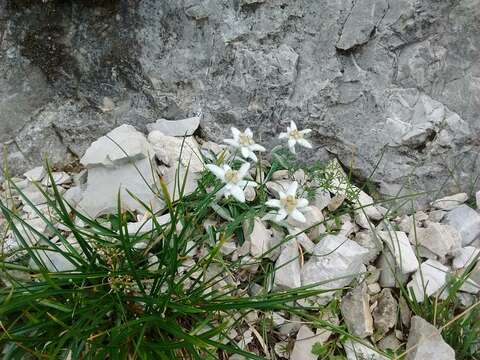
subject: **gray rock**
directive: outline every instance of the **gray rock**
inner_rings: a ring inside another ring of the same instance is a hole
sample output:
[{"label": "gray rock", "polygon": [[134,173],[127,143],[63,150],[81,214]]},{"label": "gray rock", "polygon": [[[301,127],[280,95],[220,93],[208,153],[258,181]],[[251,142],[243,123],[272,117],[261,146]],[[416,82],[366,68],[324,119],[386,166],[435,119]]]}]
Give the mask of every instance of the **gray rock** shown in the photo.
[{"label": "gray rock", "polygon": [[260,218],[253,218],[253,227],[251,230],[249,229],[250,225],[248,222],[245,222],[243,227],[245,239],[250,242],[250,254],[256,258],[269,257],[273,253],[266,253],[273,247],[272,238],[272,233],[266,226]]},{"label": "gray rock", "polygon": [[383,242],[377,237],[376,237],[374,233],[370,231],[363,231],[355,234],[355,236],[353,240],[363,247],[369,251],[368,255],[366,258],[366,262],[371,262],[375,260],[379,255],[383,249]]},{"label": "gray rock", "polygon": [[383,289],[377,299],[377,305],[374,310],[372,316],[373,314],[375,328],[378,332],[382,334],[386,334],[390,329],[394,328],[397,322],[398,308],[398,304],[392,293],[391,289],[385,288],[387,289]]},{"label": "gray rock", "polygon": [[191,136],[196,131],[199,126],[200,122],[200,118],[199,116],[180,120],[173,120],[159,119],[154,123],[146,125],[148,130],[150,132],[157,130],[168,136],[177,136],[175,137]]},{"label": "gray rock", "polygon": [[419,268],[419,264],[417,258],[409,241],[407,236],[404,232],[396,231],[380,231],[376,234],[384,241],[388,248],[390,252],[393,256],[396,264],[403,274],[407,274],[412,272]]},{"label": "gray rock", "polygon": [[457,207],[446,214],[443,222],[450,225],[460,232],[462,239],[462,246],[467,246],[480,236],[480,215],[473,209],[466,205],[462,205]]},{"label": "gray rock", "polygon": [[46,174],[45,168],[43,166],[39,166],[32,169],[30,170],[23,174],[29,181],[35,182],[39,182],[42,181]]},{"label": "gray rock", "polygon": [[470,246],[466,246],[458,251],[452,262],[452,268],[456,270],[469,266],[470,264],[478,259],[480,253],[480,249],[475,248],[477,247]]},{"label": "gray rock", "polygon": [[421,245],[433,253],[441,258],[443,258],[448,255],[453,255],[462,247],[462,239],[459,232],[456,231],[456,229],[449,225],[426,221],[425,223],[425,227],[416,227],[409,235],[410,242],[415,245]]},{"label": "gray rock", "polygon": [[[312,257],[305,264],[302,270],[302,285],[305,286],[319,283],[318,287],[326,290],[340,288],[348,284],[364,269],[363,265],[368,254],[368,250],[357,244],[357,243],[342,236],[327,235],[315,246]],[[323,296],[331,296],[331,292],[326,292]]]},{"label": "gray rock", "polygon": [[364,283],[347,293],[342,299],[341,304],[341,311],[345,322],[350,334],[362,338],[372,335],[374,330],[373,325],[373,319],[370,310],[370,297],[367,291],[367,285]]},{"label": "gray rock", "polygon": [[[72,262],[60,252],[52,250],[35,250],[34,252],[37,259],[45,269],[50,272],[61,272],[72,271],[76,269],[76,263]],[[32,258],[30,261],[30,267],[35,270],[39,270],[39,266]],[[69,252],[64,247],[63,251]]]},{"label": "gray rock", "polygon": [[363,342],[369,345],[367,346],[362,343],[358,342],[349,339],[344,342],[344,348],[346,352],[347,360],[387,360],[388,358],[384,356],[377,351],[373,350],[374,348],[372,344],[367,341]]},{"label": "gray rock", "polygon": [[453,209],[461,205],[467,201],[469,196],[465,193],[459,193],[453,195],[442,198],[434,201],[431,205],[436,209],[448,211]]},{"label": "gray rock", "polygon": [[476,194],[476,203],[477,209],[480,209],[480,192],[479,190]]},{"label": "gray rock", "polygon": [[316,360],[319,356],[312,354],[312,349],[316,342],[318,342],[314,333],[304,324],[299,330],[295,342],[294,347],[290,356],[290,360]]},{"label": "gray rock", "polygon": [[449,268],[434,260],[429,259],[421,264],[420,268],[413,276],[411,281],[407,284],[407,288],[414,293],[415,297],[418,302],[424,302],[425,296],[429,297],[439,290],[446,284]]},{"label": "gray rock", "polygon": [[398,287],[399,284],[404,284],[409,276],[403,273],[397,264],[394,258],[389,251],[384,251],[379,257],[377,261],[376,266],[380,271],[380,275],[379,282],[382,288],[389,287]]},{"label": "gray rock", "polygon": [[419,316],[413,316],[407,344],[407,360],[422,360],[426,359],[447,360],[455,360],[455,352],[443,339],[439,330]]},{"label": "gray rock", "polygon": [[300,255],[297,242],[293,239],[281,245],[281,252],[275,264],[275,274],[274,285],[280,289],[294,289],[302,286],[300,264]]},{"label": "gray rock", "polygon": [[353,7],[350,11],[342,30],[340,38],[336,45],[338,49],[346,50],[367,43],[373,32],[384,15],[387,9],[388,5],[387,1],[383,0],[361,0],[354,3]]},{"label": "gray rock", "polygon": [[[480,88],[476,80],[479,49],[470,45],[478,42],[477,0],[456,2],[398,0],[327,1],[277,2],[250,0],[223,3],[211,0],[165,1],[144,0],[132,7],[128,0],[86,5],[80,2],[30,1],[27,6],[8,6],[4,1],[0,6],[0,26],[2,57],[0,65],[0,142],[6,146],[10,167],[18,174],[38,165],[47,154],[54,163],[64,163],[81,156],[91,142],[122,123],[143,128],[157,118],[183,119],[202,113],[200,133],[213,141],[225,138],[231,125],[242,127],[251,126],[268,148],[277,143],[276,136],[292,119],[302,127],[312,128],[315,150],[306,152],[304,157],[325,159],[331,153],[357,176],[371,179],[381,193],[394,195],[398,192],[452,193],[460,183],[464,192],[479,171],[475,163],[479,148],[477,139],[480,104],[475,95]],[[421,197],[418,202],[432,201]]]}]

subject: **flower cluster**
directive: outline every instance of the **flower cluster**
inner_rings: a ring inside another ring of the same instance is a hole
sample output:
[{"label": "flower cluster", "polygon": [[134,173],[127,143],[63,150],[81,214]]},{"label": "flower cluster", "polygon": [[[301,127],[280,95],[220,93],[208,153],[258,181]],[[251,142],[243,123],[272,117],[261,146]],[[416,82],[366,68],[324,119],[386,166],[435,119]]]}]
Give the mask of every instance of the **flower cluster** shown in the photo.
[{"label": "flower cluster", "polygon": [[[205,165],[224,185],[217,195],[227,197],[231,196],[240,202],[245,202],[245,191],[247,187],[255,187],[258,185],[253,181],[245,180],[250,170],[250,163],[245,161],[251,160],[257,163],[258,159],[255,152],[263,152],[267,150],[264,147],[256,143],[253,137],[253,133],[249,127],[243,132],[234,127],[231,128],[233,139],[225,139],[224,142],[240,152],[244,162],[238,171],[233,169],[225,163],[222,167],[212,164]],[[298,182],[292,182],[285,192],[279,192],[280,199],[270,199],[265,203],[268,206],[276,209],[275,221],[281,221],[290,218],[300,222],[306,221],[302,211],[309,203],[306,199],[297,197]],[[294,122],[292,121],[286,132],[280,134],[278,139],[287,139],[289,149],[292,153],[296,153],[295,145],[299,145],[308,148],[312,148],[312,145],[305,139],[305,135],[310,133],[311,129],[299,130]]]}]

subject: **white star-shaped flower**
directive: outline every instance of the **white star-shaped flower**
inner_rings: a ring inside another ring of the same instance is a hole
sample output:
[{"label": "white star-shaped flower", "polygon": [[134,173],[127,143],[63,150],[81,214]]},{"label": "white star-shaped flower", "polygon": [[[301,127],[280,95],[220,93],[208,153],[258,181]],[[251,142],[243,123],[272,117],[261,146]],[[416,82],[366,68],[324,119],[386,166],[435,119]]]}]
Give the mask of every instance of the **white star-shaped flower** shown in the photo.
[{"label": "white star-shaped flower", "polygon": [[243,132],[232,126],[231,130],[233,135],[233,139],[225,139],[224,142],[235,148],[240,149],[241,154],[243,158],[247,159],[249,158],[256,162],[257,161],[257,157],[254,152],[257,151],[262,152],[267,150],[261,145],[255,143],[253,139],[253,134],[250,128],[248,128]]},{"label": "white star-shaped flower", "polygon": [[241,202],[245,202],[245,196],[244,192],[246,187],[250,186],[254,187],[258,185],[252,181],[248,181],[243,179],[248,173],[250,167],[250,163],[244,163],[239,170],[233,170],[230,166],[225,164],[221,167],[211,164],[207,164],[206,167],[218,178],[226,185],[218,192],[219,196],[223,196],[227,197],[232,196],[236,199]]},{"label": "white star-shaped flower", "polygon": [[301,213],[302,209],[308,206],[308,200],[303,198],[297,198],[296,194],[298,187],[298,182],[292,182],[287,189],[286,193],[279,191],[280,199],[271,199],[266,202],[266,205],[271,207],[278,208],[278,211],[275,220],[278,221],[284,220],[285,218],[290,217],[302,223],[306,222],[306,219],[302,212]]},{"label": "white star-shaped flower", "polygon": [[302,146],[308,148],[312,148],[311,143],[304,138],[305,135],[311,132],[311,129],[298,130],[295,122],[291,121],[290,126],[291,127],[287,127],[287,132],[284,132],[279,135],[279,139],[288,139],[288,145],[291,152],[295,154],[295,146],[297,143]]}]

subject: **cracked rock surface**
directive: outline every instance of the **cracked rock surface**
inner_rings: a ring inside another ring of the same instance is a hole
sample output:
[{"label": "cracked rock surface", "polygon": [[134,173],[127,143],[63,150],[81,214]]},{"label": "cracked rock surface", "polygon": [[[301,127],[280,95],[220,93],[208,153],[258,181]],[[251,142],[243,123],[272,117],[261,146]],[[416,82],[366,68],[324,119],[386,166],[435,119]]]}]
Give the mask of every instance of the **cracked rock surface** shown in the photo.
[{"label": "cracked rock surface", "polygon": [[314,128],[312,139],[322,150],[306,154],[309,158],[336,155],[343,164],[353,167],[354,176],[365,179],[376,168],[372,180],[383,194],[395,194],[399,191],[428,191],[442,188],[446,194],[459,192],[458,184],[467,184],[478,175],[480,88],[480,45],[480,0],[438,1],[395,0],[257,1],[193,0],[183,1],[129,0],[86,2],[67,1],[7,0],[0,3],[0,149],[7,152],[11,166],[18,173],[36,166],[47,154],[53,163],[78,159],[93,141],[121,124],[131,124],[143,131],[146,124],[160,119],[177,120],[200,115],[201,135],[216,141],[226,136],[229,126],[251,127],[264,139],[271,139],[292,120],[303,127]]}]

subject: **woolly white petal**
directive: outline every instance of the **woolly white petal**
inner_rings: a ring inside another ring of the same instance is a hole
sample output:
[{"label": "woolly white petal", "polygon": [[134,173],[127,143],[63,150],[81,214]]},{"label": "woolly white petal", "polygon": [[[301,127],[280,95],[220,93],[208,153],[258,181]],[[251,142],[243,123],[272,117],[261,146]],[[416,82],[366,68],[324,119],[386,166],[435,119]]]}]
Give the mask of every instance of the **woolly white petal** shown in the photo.
[{"label": "woolly white petal", "polygon": [[305,217],[299,210],[295,209],[290,214],[292,218],[302,223],[304,223],[306,222],[306,218]]},{"label": "woolly white petal", "polygon": [[248,158],[249,154],[249,151],[247,147],[243,146],[241,148],[241,154],[244,158]]},{"label": "woolly white petal", "polygon": [[238,140],[241,133],[237,128],[233,127],[231,127],[231,131],[233,135],[235,140]]},{"label": "woolly white petal", "polygon": [[296,151],[295,146],[291,146],[290,148],[289,146],[289,149],[292,154],[296,154]]},{"label": "woolly white petal", "polygon": [[245,198],[244,191],[239,187],[235,185],[233,185],[230,190],[232,196],[240,202],[245,202]]},{"label": "woolly white petal", "polygon": [[312,130],[310,129],[303,129],[305,130],[301,130],[300,133],[301,135],[305,135],[310,133]]},{"label": "woolly white petal", "polygon": [[298,183],[295,181],[289,185],[289,186],[286,193],[287,195],[296,196],[296,194],[298,187]]},{"label": "woolly white petal", "polygon": [[288,134],[286,132],[282,132],[282,134],[281,132],[278,138],[280,139],[283,139],[288,138]]},{"label": "woolly white petal", "polygon": [[237,184],[239,187],[244,188],[248,186],[249,187],[256,187],[259,185],[256,182],[243,180],[241,182],[240,180]]},{"label": "woolly white petal", "polygon": [[297,208],[303,208],[307,206],[308,206],[309,203],[307,199],[301,198],[297,200]]},{"label": "woolly white petal", "polygon": [[225,180],[225,171],[221,168],[215,165],[211,164],[207,164],[206,167],[209,170],[218,178],[223,181]]},{"label": "woolly white petal", "polygon": [[286,198],[287,194],[286,196],[285,192],[281,191],[277,192],[279,193],[279,198],[282,199]]},{"label": "woolly white petal", "polygon": [[259,161],[258,160],[257,156],[253,153],[255,152],[249,150],[248,152],[248,156],[247,157],[251,159],[255,162]]},{"label": "woolly white petal", "polygon": [[293,130],[297,130],[297,127],[294,121],[291,121],[290,124],[290,129]]},{"label": "woolly white petal", "polygon": [[251,144],[253,145],[249,145],[251,146],[249,147],[251,151],[254,151],[263,152],[267,150],[262,146],[258,144]]},{"label": "woolly white petal", "polygon": [[247,174],[250,168],[250,163],[245,163],[244,162],[238,171],[238,175],[240,179],[243,179]]},{"label": "woolly white petal", "polygon": [[224,139],[223,142],[233,147],[239,147],[240,145],[237,140],[231,139]]},{"label": "woolly white petal", "polygon": [[275,199],[271,199],[267,200],[265,204],[270,207],[281,208],[282,206],[279,200]]},{"label": "woolly white petal", "polygon": [[253,137],[253,133],[251,129],[250,128],[246,128],[244,132],[244,134],[251,138]]},{"label": "woolly white petal", "polygon": [[299,139],[298,142],[301,146],[308,148],[310,148],[311,150],[312,146],[311,143],[304,139]]},{"label": "woolly white petal", "polygon": [[298,140],[293,139],[289,139],[288,141],[288,145],[290,148],[294,147],[297,141]]},{"label": "woolly white petal", "polygon": [[285,219],[286,218],[288,214],[287,213],[284,209],[280,209],[278,212],[277,216],[276,217],[276,221],[280,221]]}]

